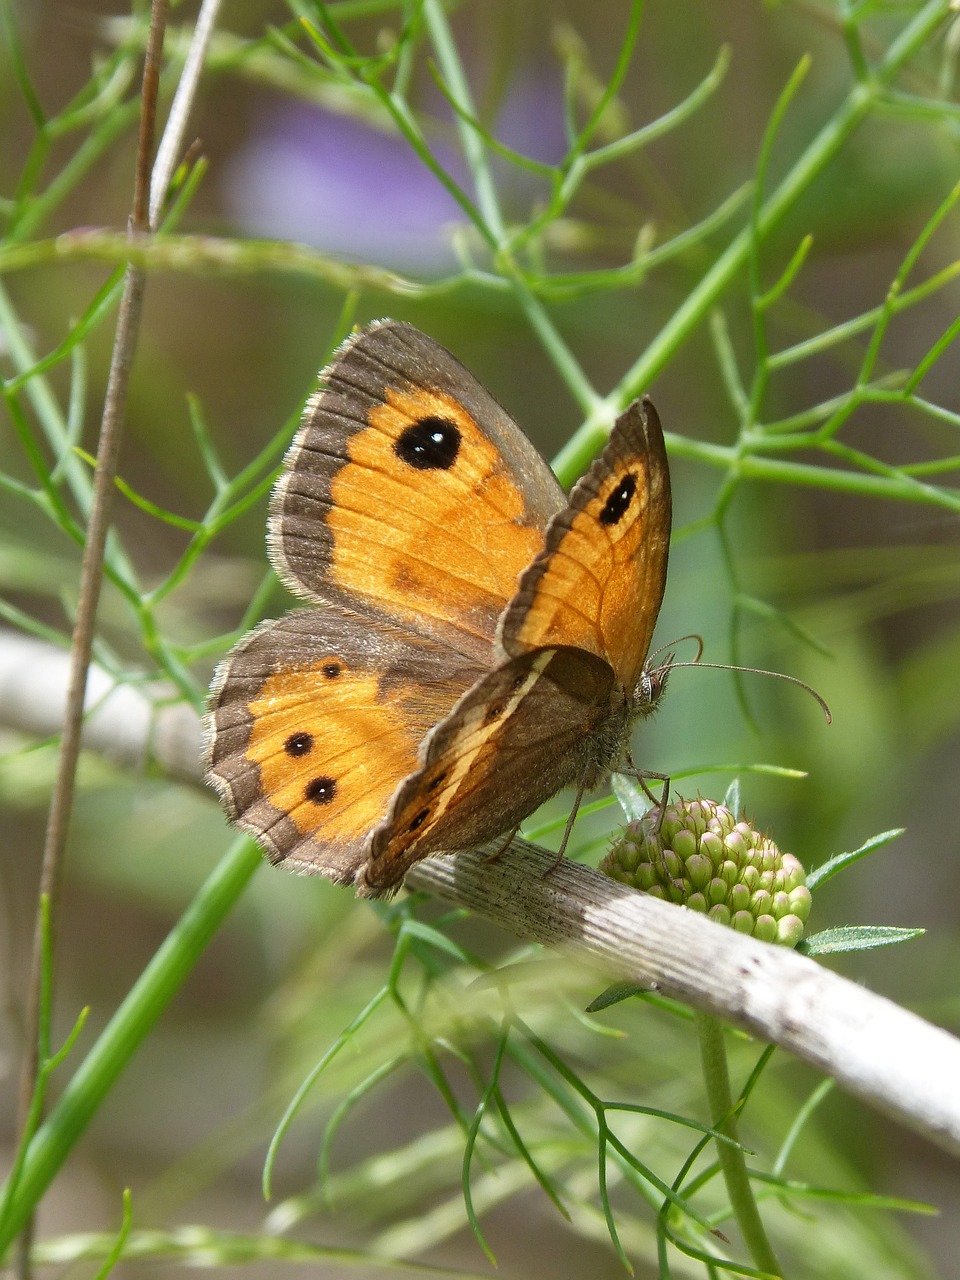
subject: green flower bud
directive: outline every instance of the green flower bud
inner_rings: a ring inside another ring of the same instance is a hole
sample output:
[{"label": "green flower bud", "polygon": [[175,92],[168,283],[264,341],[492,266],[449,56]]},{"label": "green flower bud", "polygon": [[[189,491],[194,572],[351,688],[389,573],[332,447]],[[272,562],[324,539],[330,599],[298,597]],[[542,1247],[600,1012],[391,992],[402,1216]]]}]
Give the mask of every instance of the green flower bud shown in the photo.
[{"label": "green flower bud", "polygon": [[727,859],[721,863],[719,870],[720,876],[727,885],[733,887],[739,883],[739,869],[734,861]]},{"label": "green flower bud", "polygon": [[777,938],[777,923],[773,916],[768,914],[760,914],[755,918],[753,930],[753,936],[760,940],[768,942],[775,942]]},{"label": "green flower bud", "polygon": [[727,883],[722,879],[718,877],[714,877],[709,883],[706,888],[706,896],[709,902],[713,905],[721,904],[727,901],[729,895]]},{"label": "green flower bud", "polygon": [[732,910],[736,912],[741,911],[748,910],[752,896],[749,886],[741,882],[739,882],[732,887],[728,896],[728,901]]},{"label": "green flower bud", "polygon": [[802,939],[805,922],[795,915],[786,915],[777,922],[777,936],[776,941],[781,944],[793,947]]},{"label": "green flower bud", "polygon": [[701,852],[709,856],[714,866],[718,867],[722,864],[724,856],[724,848],[722,839],[716,831],[706,830],[701,838],[700,843]]},{"label": "green flower bud", "polygon": [[673,850],[685,863],[692,856],[697,853],[698,845],[697,837],[693,830],[687,829],[681,829],[676,833],[671,842]]},{"label": "green flower bud", "polygon": [[673,881],[679,880],[682,876],[683,862],[677,853],[671,848],[666,848],[662,851],[660,860],[663,868],[667,876]]},{"label": "green flower bud", "polygon": [[762,915],[770,914],[772,903],[772,898],[769,892],[761,889],[752,896],[751,903],[751,909],[757,919]]},{"label": "green flower bud", "polygon": [[812,903],[812,896],[804,883],[790,891],[791,912],[799,918],[803,924],[807,920]]},{"label": "green flower bud", "polygon": [[[686,870],[691,882],[696,889],[704,889],[712,879],[713,871],[713,863],[708,855],[696,852],[696,842],[691,835],[693,847],[689,855],[685,857]],[[681,833],[689,836],[692,833]]]},{"label": "green flower bud", "polygon": [[771,907],[771,913],[775,919],[779,920],[785,915],[790,913],[790,902],[789,895],[781,890],[772,894]]},{"label": "green flower bud", "polygon": [[615,879],[667,901],[682,904],[732,928],[770,942],[794,946],[801,940],[812,902],[802,866],[794,855],[782,853],[767,836],[714,800],[678,800],[662,809],[654,808],[629,826],[601,864],[601,869]]}]

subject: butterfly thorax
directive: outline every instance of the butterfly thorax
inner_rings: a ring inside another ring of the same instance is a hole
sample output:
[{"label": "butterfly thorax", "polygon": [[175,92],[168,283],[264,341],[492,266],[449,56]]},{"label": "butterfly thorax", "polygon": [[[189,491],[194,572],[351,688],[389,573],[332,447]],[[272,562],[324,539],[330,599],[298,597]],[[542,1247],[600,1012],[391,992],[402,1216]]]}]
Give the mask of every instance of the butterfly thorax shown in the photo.
[{"label": "butterfly thorax", "polygon": [[605,784],[611,774],[621,767],[628,755],[631,729],[635,717],[631,698],[624,689],[615,686],[611,693],[610,707],[579,743],[577,767],[572,771],[567,785],[575,785],[582,780],[587,790],[592,790]]},{"label": "butterfly thorax", "polygon": [[606,781],[611,773],[618,771],[629,757],[630,736],[636,721],[651,714],[655,708],[664,689],[670,668],[669,662],[654,669],[644,669],[631,692],[616,685],[611,693],[611,705],[609,713],[603,721],[583,743],[583,765],[581,774],[588,789],[593,789]]}]

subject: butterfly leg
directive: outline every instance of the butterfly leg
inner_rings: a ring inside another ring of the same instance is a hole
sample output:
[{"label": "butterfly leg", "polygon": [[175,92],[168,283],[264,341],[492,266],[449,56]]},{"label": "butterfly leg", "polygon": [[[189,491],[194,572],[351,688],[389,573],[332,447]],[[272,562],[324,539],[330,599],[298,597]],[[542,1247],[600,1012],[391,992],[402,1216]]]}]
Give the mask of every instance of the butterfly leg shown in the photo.
[{"label": "butterfly leg", "polygon": [[[650,801],[658,810],[658,818],[657,831],[662,821],[664,810],[668,801],[671,776],[652,770],[639,770],[628,752],[627,758],[628,768],[620,768],[615,771],[635,778]],[[659,797],[651,789],[647,784],[647,779],[656,781],[662,784]]]},{"label": "butterfly leg", "polygon": [[562,862],[584,794],[586,782],[586,775],[583,775],[579,781],[573,804],[566,823],[555,861],[544,874],[544,879],[551,875]]},{"label": "butterfly leg", "polygon": [[512,828],[501,845],[492,853],[483,858],[484,863],[492,863],[497,861],[509,847],[512,842],[517,835],[520,829],[520,824]]},{"label": "butterfly leg", "polygon": [[[658,816],[655,830],[658,835],[663,820],[664,810],[669,796],[670,776],[649,770],[639,771],[633,762],[632,757],[628,755],[630,769],[622,769],[617,771],[636,778],[643,790],[657,810]],[[661,862],[661,869],[673,886],[682,890],[683,886],[682,881],[678,881],[670,874],[665,865]],[[646,779],[652,779],[662,783],[659,799],[647,784]]]}]

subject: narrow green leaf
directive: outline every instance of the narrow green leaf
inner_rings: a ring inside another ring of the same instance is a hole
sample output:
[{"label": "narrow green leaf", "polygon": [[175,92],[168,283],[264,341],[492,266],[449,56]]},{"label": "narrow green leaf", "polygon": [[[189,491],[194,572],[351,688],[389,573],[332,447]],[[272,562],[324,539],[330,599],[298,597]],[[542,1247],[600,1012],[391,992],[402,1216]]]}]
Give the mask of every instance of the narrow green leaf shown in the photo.
[{"label": "narrow green leaf", "polygon": [[904,834],[905,828],[896,828],[879,834],[869,839],[856,850],[839,854],[807,873],[806,882],[811,891],[816,887],[824,883],[854,863],[882,848]]},{"label": "narrow green leaf", "polygon": [[922,928],[904,928],[889,926],[840,926],[824,930],[804,938],[797,949],[811,956],[861,951],[897,944],[922,936],[927,931]]}]

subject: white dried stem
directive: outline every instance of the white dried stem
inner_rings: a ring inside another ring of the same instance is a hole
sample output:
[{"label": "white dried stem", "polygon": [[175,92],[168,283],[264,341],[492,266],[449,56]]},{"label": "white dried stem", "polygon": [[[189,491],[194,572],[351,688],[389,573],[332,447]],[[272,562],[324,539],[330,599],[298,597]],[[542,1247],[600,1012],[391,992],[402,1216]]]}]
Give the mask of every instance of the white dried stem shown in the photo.
[{"label": "white dried stem", "polygon": [[[837,1080],[846,1090],[952,1153],[960,1156],[960,1042],[945,1031],[791,950],[754,941],[692,912],[642,894],[566,858],[552,870],[555,855],[517,839],[495,862],[478,852],[428,859],[408,873],[407,886],[432,893],[483,915],[519,938],[535,940],[597,968],[600,972],[631,981],[712,1014],[785,1049]],[[149,756],[180,779],[200,782],[199,725],[193,712],[181,706],[157,710],[142,688],[116,685],[102,670],[91,668],[89,699],[98,705],[86,724],[85,745],[129,766],[141,765]],[[0,631],[0,725],[43,737],[59,731],[69,657],[48,644]]]},{"label": "white dried stem", "polygon": [[[89,667],[84,705],[85,715],[80,744],[122,767],[139,770],[152,761],[160,771],[180,780],[201,784],[200,723],[193,709],[180,702],[170,702],[174,691],[160,683],[138,686],[118,683],[101,667],[94,664]],[[5,630],[0,632],[0,729],[15,730],[40,739],[59,734],[64,721],[69,653],[31,637]]]}]

